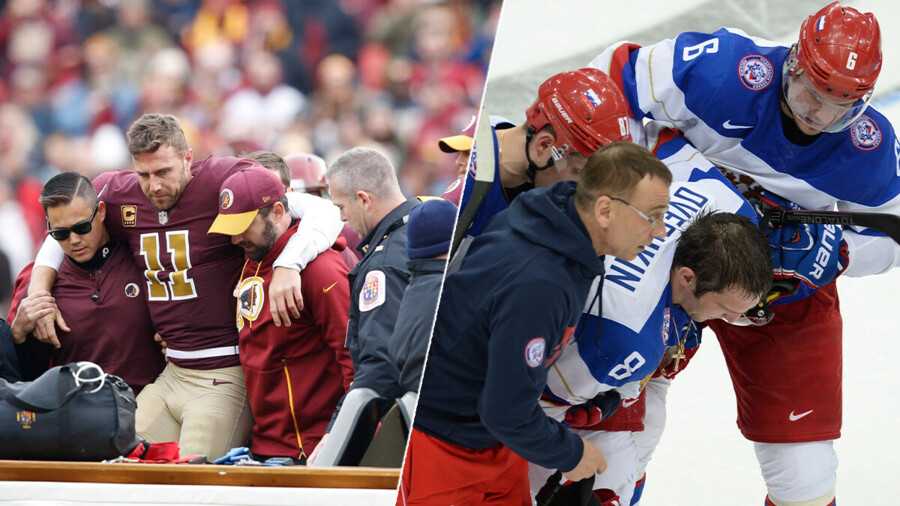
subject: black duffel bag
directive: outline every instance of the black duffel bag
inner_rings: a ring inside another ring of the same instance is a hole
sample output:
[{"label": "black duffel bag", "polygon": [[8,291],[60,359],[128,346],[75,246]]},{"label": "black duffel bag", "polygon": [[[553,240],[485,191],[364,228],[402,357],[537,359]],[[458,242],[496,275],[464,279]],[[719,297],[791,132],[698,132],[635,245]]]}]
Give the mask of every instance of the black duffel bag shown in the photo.
[{"label": "black duffel bag", "polygon": [[34,381],[10,383],[0,378],[0,459],[68,460],[99,461],[128,454],[139,442],[135,432],[135,397],[130,387],[118,376],[105,374],[98,365],[88,362],[77,362],[51,368]]}]

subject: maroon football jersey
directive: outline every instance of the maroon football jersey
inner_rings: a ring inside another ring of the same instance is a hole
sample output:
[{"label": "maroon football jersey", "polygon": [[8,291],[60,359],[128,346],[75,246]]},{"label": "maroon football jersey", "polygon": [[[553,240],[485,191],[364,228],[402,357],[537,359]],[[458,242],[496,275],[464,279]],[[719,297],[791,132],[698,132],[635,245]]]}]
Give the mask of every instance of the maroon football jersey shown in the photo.
[{"label": "maroon football jersey", "polygon": [[[225,351],[239,343],[234,321],[235,301],[232,295],[243,261],[243,251],[230,243],[230,236],[207,233],[218,212],[219,189],[224,180],[238,170],[252,166],[252,161],[230,157],[211,157],[192,164],[192,177],[175,206],[165,211],[157,210],[142,192],[136,173],[127,171],[105,173],[95,178],[94,184],[108,208],[105,222],[112,237],[127,242],[134,259],[144,272],[149,308],[154,325],[169,347],[169,359],[179,366],[197,369],[210,369],[240,365],[238,355]],[[188,352],[189,358],[178,358],[179,352]],[[193,358],[205,355],[204,350],[216,356]]]}]

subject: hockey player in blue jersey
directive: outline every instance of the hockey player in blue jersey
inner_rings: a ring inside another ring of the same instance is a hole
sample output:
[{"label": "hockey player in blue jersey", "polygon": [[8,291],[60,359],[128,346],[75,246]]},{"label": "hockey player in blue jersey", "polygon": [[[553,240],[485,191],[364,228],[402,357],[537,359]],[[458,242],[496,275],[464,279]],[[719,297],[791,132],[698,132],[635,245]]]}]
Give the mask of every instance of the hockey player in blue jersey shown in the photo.
[{"label": "hockey player in blue jersey", "polygon": [[[595,69],[587,68],[555,74],[540,84],[535,102],[526,110],[526,122],[518,126],[498,117],[491,117],[491,145],[480,149],[491,150],[493,165],[479,170],[494,171],[490,188],[480,188],[475,182],[478,160],[485,159],[476,155],[468,173],[460,208],[460,230],[472,236],[479,235],[493,215],[506,208],[516,195],[532,188],[549,186],[559,181],[576,179],[587,158],[599,148],[612,142],[632,140],[629,127],[635,123],[629,119],[628,109],[622,93],[607,75]],[[465,217],[469,208],[472,213],[467,222]]]},{"label": "hockey player in blue jersey", "polygon": [[[596,283],[587,299],[593,301],[579,322],[573,345],[566,349],[550,373],[542,405],[548,414],[564,421],[601,449],[608,461],[608,470],[596,476],[593,485],[601,504],[630,504],[635,483],[641,474],[641,452],[633,432],[599,430],[611,392],[625,400],[622,410],[638,409],[632,405],[669,352],[700,344],[697,322],[720,318],[737,321],[769,291],[772,277],[768,241],[756,225],[757,214],[734,186],[681,137],[675,137],[660,148],[658,154],[679,181],[670,186],[670,207],[664,218],[667,236],[656,239],[634,261],[606,258],[606,280],[598,297]],[[537,494],[553,471],[531,464],[529,477],[533,493]],[[552,504],[565,504],[570,492],[564,488]]]},{"label": "hockey player in blue jersey", "polygon": [[[622,88],[636,119],[658,120],[681,129],[688,141],[753,195],[770,194],[767,200],[808,209],[900,213],[900,180],[897,161],[900,145],[888,120],[868,104],[881,68],[880,32],[875,16],[834,2],[803,21],[798,42],[790,47],[746,35],[737,29],[722,29],[710,34],[689,32],[644,48],[623,42],[606,50],[590,64],[609,73]],[[773,302],[771,321],[767,325],[741,327],[713,321],[737,395],[739,429],[753,443],[768,491],[765,504],[781,506],[821,506],[834,504],[837,462],[833,441],[841,435],[841,320],[834,278],[841,273],[858,276],[881,273],[900,264],[900,246],[874,229],[848,229],[824,242],[808,241],[802,234],[772,257],[781,297]],[[803,250],[817,252],[804,262],[798,261]]]}]

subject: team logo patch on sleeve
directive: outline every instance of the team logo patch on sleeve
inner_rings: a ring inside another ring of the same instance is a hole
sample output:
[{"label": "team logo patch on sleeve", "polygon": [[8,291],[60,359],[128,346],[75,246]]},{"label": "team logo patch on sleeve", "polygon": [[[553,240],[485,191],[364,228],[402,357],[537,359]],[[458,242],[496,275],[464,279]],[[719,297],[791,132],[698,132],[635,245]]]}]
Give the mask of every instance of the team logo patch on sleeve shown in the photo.
[{"label": "team logo patch on sleeve", "polygon": [[854,146],[861,150],[867,151],[876,149],[880,144],[882,140],[882,133],[876,122],[866,115],[864,115],[850,126],[850,134]]},{"label": "team logo patch on sleeve", "polygon": [[532,339],[526,344],[524,353],[526,362],[529,367],[534,368],[539,366],[543,363],[546,347],[546,340],[542,337],[537,337]]},{"label": "team logo patch on sleeve", "polygon": [[359,296],[359,311],[364,312],[369,311],[382,305],[386,299],[386,283],[384,271],[375,270],[367,273],[361,290]]},{"label": "team logo patch on sleeve", "polygon": [[756,54],[744,56],[740,61],[738,67],[738,72],[741,83],[747,88],[754,91],[759,91],[765,89],[772,82],[774,75],[774,68],[769,59],[764,56]]}]

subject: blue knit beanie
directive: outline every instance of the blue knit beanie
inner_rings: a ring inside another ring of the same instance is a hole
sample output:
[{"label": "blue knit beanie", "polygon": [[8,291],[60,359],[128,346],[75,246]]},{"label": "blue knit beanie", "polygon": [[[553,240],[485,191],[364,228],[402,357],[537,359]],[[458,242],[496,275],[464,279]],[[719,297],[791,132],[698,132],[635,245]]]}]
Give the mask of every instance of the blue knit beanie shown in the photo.
[{"label": "blue knit beanie", "polygon": [[457,213],[457,207],[452,203],[440,198],[435,198],[427,201],[413,209],[410,213],[407,228],[408,239],[407,250],[409,259],[431,258],[448,253],[453,228]]}]

